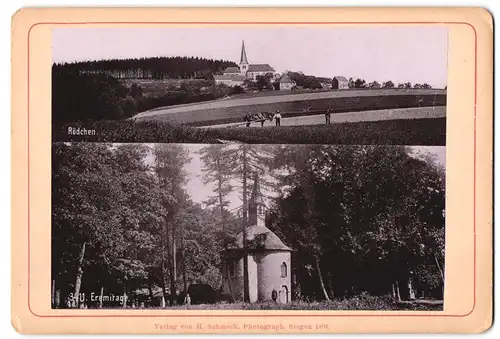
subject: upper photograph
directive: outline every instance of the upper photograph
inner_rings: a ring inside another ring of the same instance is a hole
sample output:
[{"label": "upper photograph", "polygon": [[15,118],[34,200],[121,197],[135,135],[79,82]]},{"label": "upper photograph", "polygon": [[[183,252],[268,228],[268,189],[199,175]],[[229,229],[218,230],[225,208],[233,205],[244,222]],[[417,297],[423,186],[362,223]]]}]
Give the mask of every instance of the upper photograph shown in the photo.
[{"label": "upper photograph", "polygon": [[448,29],[440,26],[378,26],[368,25],[332,26],[297,25],[293,26],[239,26],[107,28],[103,27],[55,28],[52,34],[52,115],[53,141],[184,143],[314,144],[429,145],[444,146],[446,138],[446,108]]}]

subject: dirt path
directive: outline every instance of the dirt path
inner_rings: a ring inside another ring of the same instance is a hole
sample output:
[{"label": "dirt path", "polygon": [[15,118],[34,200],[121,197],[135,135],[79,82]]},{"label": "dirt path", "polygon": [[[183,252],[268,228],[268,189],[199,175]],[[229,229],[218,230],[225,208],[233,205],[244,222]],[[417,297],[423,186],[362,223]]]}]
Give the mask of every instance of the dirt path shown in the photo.
[{"label": "dirt path", "polygon": [[[411,108],[399,109],[374,110],[348,113],[339,113],[331,115],[331,123],[359,122],[370,121],[376,121],[402,119],[429,118],[439,118],[446,117],[446,107],[442,106],[436,107]],[[283,118],[281,121],[281,126],[306,125],[325,124],[325,117],[322,113],[318,115]],[[241,127],[245,127],[245,123],[233,123],[231,124],[215,125],[198,127],[201,128]],[[274,120],[273,122],[265,121],[264,127],[275,126]],[[255,122],[249,127],[261,127],[260,122]]]}]

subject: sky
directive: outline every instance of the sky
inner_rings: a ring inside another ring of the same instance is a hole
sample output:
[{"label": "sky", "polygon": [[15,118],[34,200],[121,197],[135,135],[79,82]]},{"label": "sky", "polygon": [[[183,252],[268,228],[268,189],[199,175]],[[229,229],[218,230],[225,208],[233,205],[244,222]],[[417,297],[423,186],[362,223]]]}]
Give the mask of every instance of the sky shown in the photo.
[{"label": "sky", "polygon": [[447,27],[437,26],[404,26],[310,27],[270,27],[235,27],[230,28],[213,27],[167,28],[54,28],[52,42],[53,62],[70,62],[74,61],[165,56],[190,56],[239,62],[242,41],[244,40],[249,64],[268,63],[278,72],[289,71],[301,71],[308,75],[329,77],[338,76],[362,78],[369,82],[376,80],[380,82],[391,80],[396,83],[404,82],[421,83],[426,82],[437,89],[446,87],[448,35]]}]

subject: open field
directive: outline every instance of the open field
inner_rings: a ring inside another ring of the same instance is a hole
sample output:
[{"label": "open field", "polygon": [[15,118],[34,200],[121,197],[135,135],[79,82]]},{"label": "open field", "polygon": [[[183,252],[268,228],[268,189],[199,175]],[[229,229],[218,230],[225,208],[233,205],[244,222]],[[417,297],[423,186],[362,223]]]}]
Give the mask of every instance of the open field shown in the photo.
[{"label": "open field", "polygon": [[395,93],[418,94],[446,94],[446,90],[442,89],[385,89],[363,88],[350,88],[348,89],[337,90],[327,89],[299,89],[291,91],[270,91],[252,92],[247,92],[240,94],[236,94],[231,96],[232,99],[238,99],[271,96],[291,95],[305,93],[323,93],[327,92],[332,93],[342,93],[341,96],[348,96],[350,92],[356,93],[365,92],[372,93],[377,90],[378,94],[376,95],[383,95],[383,90],[391,94]]},{"label": "open field", "polygon": [[284,95],[262,96],[250,98],[219,100],[186,105],[180,105],[162,109],[157,109],[138,114],[133,118],[138,121],[149,120],[163,121],[173,123],[182,123],[197,126],[202,126],[240,122],[246,114],[266,111],[273,112],[279,109],[284,117],[311,115],[322,113],[328,108],[332,109],[332,113],[364,111],[369,110],[416,107],[446,106],[446,93],[441,90],[412,90],[408,91],[396,90],[353,90],[351,91],[332,91]]},{"label": "open field", "polygon": [[[423,119],[442,118],[446,117],[446,106],[438,106],[436,107],[422,107],[398,109],[379,110],[332,114],[330,120],[331,123],[361,122],[374,121],[405,119]],[[316,114],[318,115],[296,116],[281,119],[281,126],[314,125],[325,124],[325,114]],[[232,128],[247,128],[245,123],[239,121],[238,123],[203,126],[197,128],[219,128],[223,127]],[[274,126],[276,122],[265,120],[263,128],[267,127]],[[261,122],[252,122],[250,127],[257,128],[261,128]]]},{"label": "open field", "polygon": [[[108,121],[99,121],[88,123],[72,123],[53,128],[53,141],[128,142],[173,143],[209,143],[232,142],[257,143],[269,143],[338,144],[369,144],[392,145],[445,145],[446,135],[446,118],[435,119],[408,119],[345,123],[338,123],[327,125],[291,126],[256,128],[196,128],[189,126],[150,121],[135,122],[130,120]],[[68,127],[95,130],[95,135],[81,136],[68,134]]]}]

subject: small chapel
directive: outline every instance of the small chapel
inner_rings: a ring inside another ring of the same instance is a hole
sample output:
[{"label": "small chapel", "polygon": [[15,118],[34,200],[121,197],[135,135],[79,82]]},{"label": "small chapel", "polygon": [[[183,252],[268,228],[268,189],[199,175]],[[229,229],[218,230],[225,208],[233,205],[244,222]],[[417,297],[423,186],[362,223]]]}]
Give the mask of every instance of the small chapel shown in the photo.
[{"label": "small chapel", "polygon": [[[255,177],[248,210],[248,227],[237,235],[234,244],[228,247],[223,254],[223,292],[227,295],[231,296],[234,301],[244,301],[244,257],[247,256],[248,266],[249,302],[266,301],[274,301],[280,303],[287,303],[291,301],[291,249],[282,242],[279,237],[265,226],[265,208],[259,187],[258,177]],[[246,242],[243,241],[243,233],[246,233]]]}]

